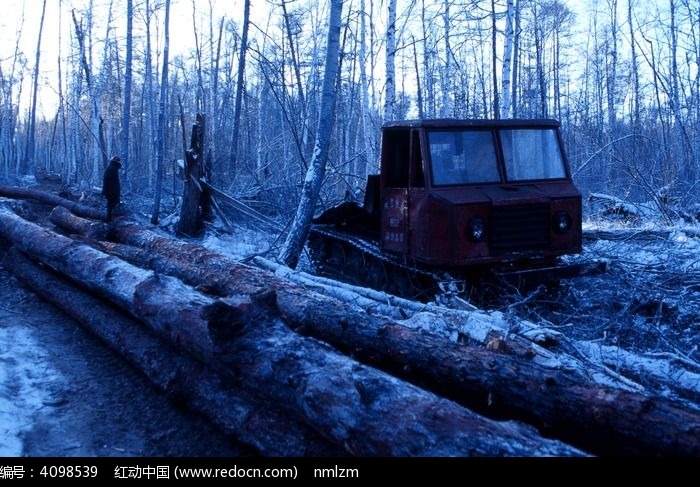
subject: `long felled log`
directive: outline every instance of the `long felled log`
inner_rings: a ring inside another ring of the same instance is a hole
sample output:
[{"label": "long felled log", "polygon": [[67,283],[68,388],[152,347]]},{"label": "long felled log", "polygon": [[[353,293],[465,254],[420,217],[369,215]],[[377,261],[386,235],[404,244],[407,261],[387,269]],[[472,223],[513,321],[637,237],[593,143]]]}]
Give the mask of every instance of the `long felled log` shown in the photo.
[{"label": "long felled log", "polygon": [[16,199],[29,199],[39,201],[51,205],[64,207],[76,215],[97,220],[103,220],[105,215],[102,211],[58,196],[52,193],[47,192],[30,188],[23,188],[4,185],[0,185],[0,197]]},{"label": "long felled log", "polygon": [[213,304],[212,300],[200,294],[173,277],[158,274],[125,263],[116,257],[107,255],[84,244],[62,236],[20,218],[4,207],[0,207],[0,235],[10,241],[22,251],[48,265],[94,292],[105,297],[133,316],[137,317],[154,330],[182,348],[201,358],[209,358],[217,352],[212,337],[217,327],[228,327],[227,321],[216,322],[207,318],[208,309]]},{"label": "long felled log", "polygon": [[[244,292],[226,301],[216,301],[201,295],[181,284],[176,287],[166,275],[156,278],[148,272],[25,221],[5,209],[0,208],[0,236],[13,242],[18,248],[73,279],[89,285],[181,347],[196,346],[197,355],[225,364],[243,388],[248,388],[261,397],[273,401],[294,417],[312,427],[327,439],[354,454],[364,455],[577,455],[580,451],[556,441],[542,439],[534,429],[515,423],[501,423],[486,419],[460,406],[337,353],[327,346],[292,332],[278,319],[273,290],[263,294],[269,299],[257,300]],[[189,338],[209,332],[209,351],[197,341],[178,339],[186,335],[179,318],[197,329]],[[170,299],[185,301],[184,305],[166,302]],[[178,296],[169,293],[172,289],[182,293]],[[163,326],[178,327],[176,332]]]},{"label": "long felled log", "polygon": [[290,418],[275,407],[254,397],[239,388],[235,388],[201,363],[183,355],[155,336],[134,320],[62,279],[51,271],[32,262],[17,250],[11,249],[3,261],[3,266],[29,288],[79,322],[145,375],[161,390],[185,401],[193,409],[200,411],[226,433],[253,447],[262,455],[279,456],[330,455],[343,451],[324,440],[312,429]]},{"label": "long felled log", "polygon": [[[276,290],[278,305],[286,322],[298,331],[324,340],[367,361],[482,411],[527,418],[570,441],[599,453],[627,454],[631,453],[700,455],[700,415],[664,398],[645,396],[592,383],[583,374],[545,367],[524,359],[457,344],[431,334],[406,328],[389,319],[366,314],[340,301],[315,294],[256,269],[242,265],[202,247],[165,238],[131,224],[123,223],[117,226],[117,237],[122,241],[144,247],[144,251],[107,244],[112,251],[181,278],[194,285],[213,286],[219,294],[254,293],[272,285]],[[491,348],[507,348],[509,344],[495,343]]]},{"label": "long felled log", "polygon": [[296,411],[302,412],[307,422],[316,425],[326,436],[343,445],[351,454],[392,456],[515,455],[573,455],[581,453],[565,444],[540,438],[535,429],[513,422],[500,423],[483,418],[460,406],[337,353],[328,346],[306,339],[290,331],[280,319],[275,291],[271,289],[257,295],[237,297],[235,307],[240,313],[234,320],[238,334],[230,349],[237,375],[245,380],[256,379],[254,385],[260,393],[281,404],[289,404]]}]

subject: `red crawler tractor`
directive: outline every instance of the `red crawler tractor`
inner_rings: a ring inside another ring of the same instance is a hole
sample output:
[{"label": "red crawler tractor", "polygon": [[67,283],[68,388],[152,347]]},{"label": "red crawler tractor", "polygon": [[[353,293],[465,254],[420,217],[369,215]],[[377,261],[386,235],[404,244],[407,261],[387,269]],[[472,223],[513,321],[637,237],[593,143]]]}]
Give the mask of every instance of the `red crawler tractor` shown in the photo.
[{"label": "red crawler tractor", "polygon": [[313,260],[321,273],[406,296],[416,296],[446,277],[476,283],[492,275],[553,279],[576,274],[579,269],[557,263],[557,256],[581,252],[581,195],[573,183],[557,120],[454,120],[393,121],[382,128],[381,174],[368,177],[363,206],[348,201],[328,210],[314,220],[309,240]]}]

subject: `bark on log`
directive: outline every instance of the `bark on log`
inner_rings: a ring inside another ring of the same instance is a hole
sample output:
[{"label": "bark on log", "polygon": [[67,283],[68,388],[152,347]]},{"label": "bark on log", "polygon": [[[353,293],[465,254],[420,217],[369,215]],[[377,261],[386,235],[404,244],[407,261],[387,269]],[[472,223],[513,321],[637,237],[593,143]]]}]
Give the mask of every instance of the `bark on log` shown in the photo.
[{"label": "bark on log", "polygon": [[[311,294],[293,286],[287,287],[268,278],[259,285],[274,285],[278,293],[278,303],[286,322],[300,333],[320,339],[374,366],[381,368],[458,402],[483,414],[523,419],[545,429],[550,436],[555,436],[597,454],[645,454],[700,455],[700,414],[685,409],[680,405],[661,397],[652,398],[631,392],[602,386],[591,382],[579,371],[553,369],[522,358],[502,354],[509,345],[494,339],[488,350],[456,344],[444,338],[424,331],[409,329],[389,319],[368,315],[334,299]],[[143,251],[142,259],[150,254],[152,258],[143,262],[188,278],[192,284],[207,282],[195,279],[201,269],[195,267],[177,266],[177,261]],[[252,283],[249,274],[245,280],[217,281],[217,293],[233,293],[240,289],[240,282]],[[118,254],[133,247],[111,243],[109,248]]]},{"label": "bark on log", "polygon": [[514,422],[501,423],[483,418],[458,405],[337,353],[327,345],[306,339],[290,331],[278,316],[277,297],[273,289],[240,299],[235,306],[240,312],[236,320],[239,335],[231,344],[232,364],[241,380],[252,380],[259,393],[302,414],[309,425],[313,424],[330,439],[342,445],[353,455],[410,456],[498,455],[576,455],[582,452],[556,441],[543,440],[534,429]]},{"label": "bark on log", "polygon": [[171,396],[185,401],[191,408],[205,415],[224,432],[253,447],[262,455],[275,456],[339,455],[343,451],[326,441],[310,428],[292,419],[277,408],[255,398],[251,394],[236,388],[199,362],[183,355],[155,336],[134,320],[69,283],[51,271],[32,262],[16,249],[10,249],[2,265],[30,289],[77,321],[149,378],[154,385]]},{"label": "bark on log", "polygon": [[[285,321],[297,331],[323,340],[368,362],[460,402],[483,413],[524,418],[577,445],[598,453],[617,454],[667,454],[700,455],[700,415],[664,398],[649,397],[588,382],[583,371],[577,373],[545,367],[528,360],[453,343],[441,337],[404,327],[389,319],[370,315],[340,301],[315,294],[256,269],[248,267],[197,245],[167,239],[129,223],[117,223],[116,234],[121,241],[142,246],[141,264],[148,264],[158,271],[177,276],[193,285],[214,286],[217,294],[257,293],[272,285],[276,291],[278,305]],[[509,344],[496,341],[490,347],[503,351]],[[130,255],[122,254],[128,259],[139,253],[131,249]],[[120,246],[111,246],[119,254]]]},{"label": "bark on log", "polygon": [[213,300],[197,292],[173,277],[162,275],[133,266],[115,257],[107,255],[84,244],[57,234],[20,218],[7,209],[0,207],[0,235],[15,244],[19,249],[55,269],[81,285],[106,298],[145,323],[156,332],[181,348],[201,358],[208,359],[217,353],[214,336],[229,325],[224,316],[216,315],[222,321],[217,321],[208,317]]},{"label": "bark on log", "polygon": [[52,193],[34,189],[0,185],[0,197],[4,197],[14,199],[30,199],[42,202],[51,205],[64,207],[76,215],[97,220],[104,220],[105,215],[102,211],[58,196]]},{"label": "bark on log", "polygon": [[[144,321],[179,346],[194,346],[198,355],[211,358],[211,352],[233,372],[241,387],[248,387],[262,398],[272,401],[334,443],[358,455],[578,455],[580,451],[556,441],[542,439],[533,428],[512,422],[500,423],[486,419],[458,405],[336,353],[330,347],[292,333],[276,316],[274,291],[265,293],[271,300],[256,301],[245,293],[225,302],[211,300],[167,276],[156,276],[23,220],[5,209],[0,208],[0,236],[12,241],[17,247],[75,280],[85,283]],[[210,330],[208,349],[202,350],[201,341],[190,340],[195,337],[203,339]],[[193,326],[196,332],[186,336],[188,326]]]},{"label": "bark on log", "polygon": [[68,230],[72,233],[78,234],[90,239],[98,241],[102,241],[107,239],[110,232],[110,228],[108,224],[103,222],[78,217],[66,208],[62,206],[56,206],[51,212],[49,217],[52,222],[60,228]]}]

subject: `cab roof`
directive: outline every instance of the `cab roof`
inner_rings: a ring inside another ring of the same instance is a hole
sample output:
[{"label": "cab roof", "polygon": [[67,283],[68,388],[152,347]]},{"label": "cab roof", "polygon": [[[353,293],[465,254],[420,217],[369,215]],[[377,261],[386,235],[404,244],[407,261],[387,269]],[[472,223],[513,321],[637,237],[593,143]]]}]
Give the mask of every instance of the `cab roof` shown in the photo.
[{"label": "cab roof", "polygon": [[382,129],[419,128],[435,128],[446,129],[477,128],[481,129],[488,128],[560,128],[560,122],[552,119],[444,119],[420,119],[396,121],[391,121],[384,124]]}]

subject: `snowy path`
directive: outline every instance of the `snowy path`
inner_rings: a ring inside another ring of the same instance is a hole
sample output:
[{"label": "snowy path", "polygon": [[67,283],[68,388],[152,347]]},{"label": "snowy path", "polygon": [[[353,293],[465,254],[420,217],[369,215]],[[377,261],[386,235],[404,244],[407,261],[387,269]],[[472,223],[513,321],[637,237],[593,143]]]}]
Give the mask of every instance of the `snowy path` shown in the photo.
[{"label": "snowy path", "polygon": [[166,396],[153,388],[146,379],[84,330],[75,322],[21,287],[7,272],[0,268],[0,397],[0,456],[225,456],[247,454],[197,413],[181,409]]},{"label": "snowy path", "polygon": [[26,328],[10,313],[3,311],[0,316],[0,456],[18,456],[22,454],[22,445],[21,435],[32,427],[34,416],[42,410],[50,411],[52,399],[49,389],[51,385],[64,380],[53,368],[44,352],[30,330]]}]

